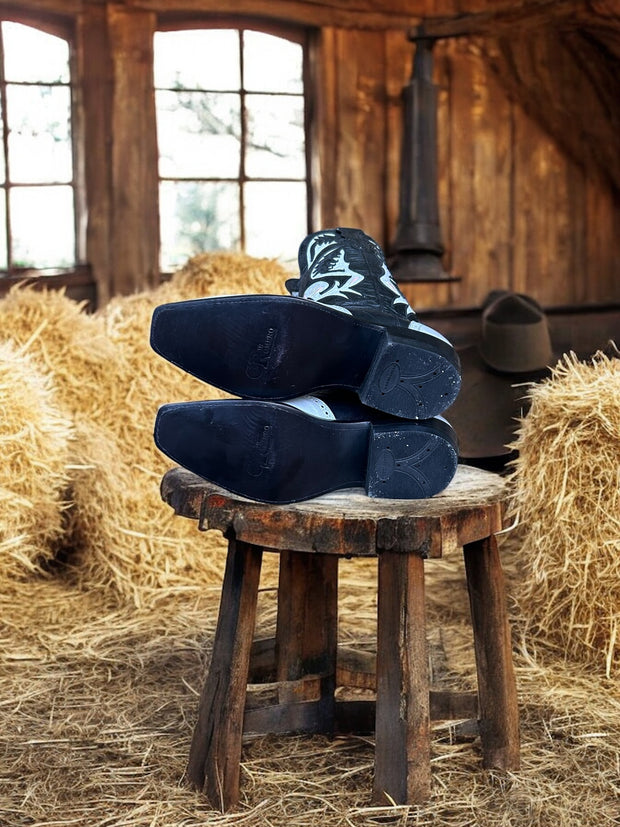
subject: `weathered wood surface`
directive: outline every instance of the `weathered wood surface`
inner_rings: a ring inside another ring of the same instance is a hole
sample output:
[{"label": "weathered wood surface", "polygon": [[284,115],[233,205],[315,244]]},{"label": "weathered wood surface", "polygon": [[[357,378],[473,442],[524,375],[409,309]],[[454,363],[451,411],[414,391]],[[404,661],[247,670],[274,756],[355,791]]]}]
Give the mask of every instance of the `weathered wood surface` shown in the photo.
[{"label": "weathered wood surface", "polygon": [[187,778],[191,785],[205,793],[212,805],[224,811],[238,802],[243,725],[250,657],[254,632],[262,553],[260,549],[235,540],[230,540],[213,651],[207,678],[200,697],[198,720],[193,734],[187,771]]},{"label": "weathered wood surface", "polygon": [[[439,41],[435,47],[435,81],[439,88],[438,136],[440,221],[445,249],[444,268],[462,280],[453,284],[405,284],[401,287],[415,309],[480,306],[490,290],[500,288],[526,292],[547,306],[620,301],[620,215],[615,204],[620,171],[618,129],[618,73],[588,52],[584,37],[574,32],[561,41],[552,27],[540,27],[533,33],[511,35],[511,43],[467,38]],[[322,160],[320,196],[324,225],[359,221],[386,248],[392,240],[396,226],[402,121],[401,91],[410,74],[414,48],[400,31],[365,32],[363,50],[357,33],[326,29],[322,53],[327,69],[321,76],[318,97],[325,102],[326,119],[320,123],[318,143]],[[376,123],[385,125],[385,138],[376,133]],[[581,124],[578,130],[567,126],[567,121]],[[358,138],[352,141],[351,130],[358,130]]]},{"label": "weathered wood surface", "polygon": [[159,282],[159,219],[156,207],[158,203],[158,156],[155,103],[153,84],[153,36],[156,26],[155,13],[131,9],[119,4],[111,4],[107,7],[112,59],[112,84],[114,92],[111,109],[110,171],[112,176],[111,221],[113,237],[107,240],[111,250],[110,295],[132,292],[154,286]]},{"label": "weathered wood surface", "polygon": [[378,584],[377,673],[377,692],[373,799],[379,804],[394,802],[398,804],[423,802],[429,797],[431,784],[429,679],[425,619],[424,561],[415,555],[402,555],[386,552],[379,559]]},{"label": "weathered wood surface", "polygon": [[[349,646],[338,646],[336,674],[336,686],[352,689],[365,689],[374,692],[377,688],[377,656],[375,652],[368,652]],[[260,696],[265,703],[266,699],[262,693],[266,690],[272,693],[274,704],[280,696],[274,689],[282,685],[275,680],[276,656],[276,639],[272,637],[255,640],[252,646],[249,678],[253,695],[248,696],[250,706],[256,706],[255,700]],[[476,692],[456,692],[451,690],[431,688],[429,693],[431,721],[453,720],[478,715],[478,696]],[[310,687],[308,675],[303,680],[308,684],[305,689],[311,700],[320,676],[311,676],[314,680],[313,688]]]},{"label": "weathered wood surface", "polygon": [[[259,698],[261,703],[268,702],[264,692],[271,693],[273,703],[279,701],[279,693],[274,690],[282,685],[275,680],[276,656],[275,637],[255,639],[252,649],[249,678],[253,695],[249,695],[248,703],[251,707],[255,707]],[[337,653],[336,686],[352,689],[362,689],[376,691],[376,653],[339,645]],[[478,697],[476,692],[462,692],[430,688],[429,695],[431,720],[452,720],[469,718],[478,714]],[[297,681],[307,683],[303,691],[308,693],[308,699],[315,699],[316,686],[321,677],[311,675]],[[374,717],[374,701],[369,701],[373,706]],[[297,694],[298,688],[292,687]],[[429,661],[433,660],[429,654]]]},{"label": "weathered wood surface", "polygon": [[500,531],[505,525],[506,482],[500,476],[475,468],[461,465],[449,487],[437,496],[424,500],[392,500],[367,497],[361,489],[347,489],[299,503],[280,505],[258,503],[230,493],[181,468],[170,469],[161,482],[161,497],[181,516],[197,520],[202,529],[216,529],[226,533],[233,532],[237,538],[264,547],[349,556],[375,556],[379,551],[413,552],[423,557],[440,557],[443,553]]},{"label": "weathered wood surface", "polygon": [[[376,701],[371,699],[365,700],[336,699],[334,710],[334,727],[326,730],[324,724],[324,701],[318,698],[295,702],[281,703],[277,700],[277,695],[281,690],[281,684],[270,685],[268,690],[255,690],[253,686],[248,686],[248,698],[244,718],[244,740],[266,734],[321,734],[335,732],[339,734],[370,734],[376,732]],[[431,691],[429,695],[430,717],[431,721],[460,721],[463,725],[455,724],[455,731],[465,737],[472,738],[480,735],[480,727],[477,719],[478,711],[478,699],[476,693],[464,693]],[[305,684],[312,683],[306,679]]]},{"label": "weathered wood surface", "polygon": [[303,685],[294,689],[286,689],[286,683],[316,672],[321,677],[320,686],[319,725],[324,732],[334,731],[334,693],[336,685],[338,594],[338,557],[319,554],[311,555],[282,551],[280,557],[277,618],[275,647],[277,680],[283,683],[278,699],[282,703],[308,700],[307,690],[313,692],[312,686]]},{"label": "weathered wood surface", "polygon": [[520,759],[519,718],[515,677],[512,659],[512,647],[506,607],[504,580],[496,539],[489,537],[483,540],[466,545],[464,549],[467,583],[469,592],[478,680],[478,691],[480,706],[480,730],[483,752],[483,766],[487,768],[497,768],[505,770],[518,770]]},{"label": "weathered wood surface", "polygon": [[[83,182],[85,186],[81,188],[81,201],[80,212],[88,215],[85,241],[87,247],[80,252],[84,260],[88,260],[96,277],[98,300],[102,302],[108,301],[111,284],[111,253],[110,244],[112,216],[110,178],[106,165],[101,163],[112,140],[112,122],[110,86],[111,67],[106,12],[104,6],[94,6],[80,17],[76,34],[78,46],[75,57],[80,61],[79,72],[83,80],[81,100],[83,116],[84,141],[80,145],[80,153],[83,157]],[[84,153],[84,147],[90,147],[90,151]]]},{"label": "weathered wood surface", "polygon": [[[614,0],[526,0],[515,0],[499,3],[495,0],[382,0],[381,4],[373,0],[236,0],[233,11],[236,15],[281,20],[286,19],[304,25],[362,28],[406,28],[419,22],[422,17],[428,19],[428,30],[433,36],[447,37],[471,34],[493,34],[499,31],[528,32],[550,24],[564,28],[608,28],[613,31],[617,10]],[[193,13],[232,15],[230,0],[132,0],[126,4],[114,0],[114,4],[171,15],[189,15]],[[5,0],[4,6],[23,14],[25,9],[70,14],[76,14],[86,7],[102,4],[100,0]]]}]

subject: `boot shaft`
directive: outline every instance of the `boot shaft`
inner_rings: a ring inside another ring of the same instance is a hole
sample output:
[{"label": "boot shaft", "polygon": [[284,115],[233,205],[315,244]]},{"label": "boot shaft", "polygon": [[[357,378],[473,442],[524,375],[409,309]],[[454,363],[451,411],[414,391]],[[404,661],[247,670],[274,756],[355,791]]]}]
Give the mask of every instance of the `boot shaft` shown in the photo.
[{"label": "boot shaft", "polygon": [[389,326],[407,327],[418,318],[392,277],[380,246],[361,230],[350,228],[336,228],[320,231],[309,235],[300,246],[298,259],[300,271],[298,286],[298,295],[350,314],[366,322]]}]

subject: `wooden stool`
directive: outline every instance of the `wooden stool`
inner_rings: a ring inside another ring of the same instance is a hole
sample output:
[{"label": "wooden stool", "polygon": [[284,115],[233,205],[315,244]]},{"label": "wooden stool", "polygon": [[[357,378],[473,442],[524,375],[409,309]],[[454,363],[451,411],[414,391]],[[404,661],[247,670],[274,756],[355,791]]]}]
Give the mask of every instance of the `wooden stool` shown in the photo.
[{"label": "wooden stool", "polygon": [[[494,534],[504,528],[505,484],[500,476],[461,465],[447,491],[426,501],[369,499],[360,488],[342,491],[301,503],[278,506],[258,503],[233,495],[182,469],[173,469],[162,478],[162,496],[178,514],[198,521],[200,529],[220,529],[228,539],[228,552],[211,663],[202,694],[189,757],[189,783],[205,792],[212,805],[224,811],[238,803],[242,738],[244,733],[375,731],[374,802],[419,803],[430,797],[430,720],[478,717],[484,767],[514,770],[519,766],[518,712],[502,571]],[[424,561],[463,546],[471,610],[478,683],[477,694],[430,691],[425,626]],[[376,671],[363,662],[338,665],[337,628],[338,558],[374,557],[378,555],[378,611]],[[280,553],[276,640],[253,641],[262,550]],[[335,700],[334,691],[341,678],[350,684],[376,687],[376,702]],[[275,679],[254,696],[247,684],[259,674]]]}]

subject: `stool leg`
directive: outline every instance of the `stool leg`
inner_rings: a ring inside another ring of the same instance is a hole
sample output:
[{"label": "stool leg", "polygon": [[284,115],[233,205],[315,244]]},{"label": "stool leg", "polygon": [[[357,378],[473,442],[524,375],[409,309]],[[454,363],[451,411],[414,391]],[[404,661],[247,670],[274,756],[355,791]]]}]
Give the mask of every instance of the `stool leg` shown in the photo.
[{"label": "stool leg", "polygon": [[478,691],[480,710],[480,726],[484,767],[511,770],[519,769],[519,720],[515,677],[512,659],[512,650],[505,596],[504,578],[495,536],[464,545],[464,555],[471,610],[478,681]]},{"label": "stool leg", "polygon": [[[293,681],[310,674],[323,676],[321,684],[321,699],[316,731],[333,732],[334,726],[335,703],[334,698],[337,649],[337,594],[338,556],[313,553],[300,553],[284,551],[280,556],[276,641],[277,681]],[[294,697],[281,698],[282,703],[307,700],[302,686]]]},{"label": "stool leg", "polygon": [[424,802],[430,795],[431,778],[430,761],[430,721],[427,647],[425,629],[424,560],[416,554],[381,552],[379,556],[378,593],[376,733],[375,771],[373,801],[385,804],[391,799],[398,804]]},{"label": "stool leg", "polygon": [[211,804],[224,812],[238,802],[242,736],[250,653],[254,632],[262,550],[258,547],[230,539],[221,596],[220,606],[211,662],[200,700],[198,720],[194,730],[186,776],[191,785],[205,792]]}]

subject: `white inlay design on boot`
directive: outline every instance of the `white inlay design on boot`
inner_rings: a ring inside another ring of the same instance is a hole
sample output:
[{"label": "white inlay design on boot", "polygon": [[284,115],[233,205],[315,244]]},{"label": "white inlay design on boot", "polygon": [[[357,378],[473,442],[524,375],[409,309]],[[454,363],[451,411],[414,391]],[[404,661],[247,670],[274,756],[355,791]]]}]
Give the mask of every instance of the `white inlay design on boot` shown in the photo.
[{"label": "white inlay design on boot", "polygon": [[[407,300],[398,287],[386,265],[384,265],[384,273],[380,280],[382,284],[395,294],[396,297],[393,303],[394,305],[405,304],[407,309],[414,313]],[[435,337],[442,340],[448,344],[452,344],[442,334],[430,327],[418,321],[411,320],[408,325],[409,329],[418,331]]]},{"label": "white inlay design on boot", "polygon": [[[342,286],[337,283],[331,285],[325,281],[314,282],[303,294],[303,298],[318,302],[320,302],[327,298],[337,296],[335,297],[347,298],[349,294],[362,295],[351,286],[362,279],[354,280],[351,278]],[[350,315],[350,311],[346,308],[335,305],[329,305],[335,309],[342,310]]]},{"label": "white inlay design on boot", "polygon": [[425,334],[433,336],[443,341],[452,346],[448,339],[434,329],[420,322],[414,321],[411,321],[408,326],[409,329],[418,331]]},{"label": "white inlay design on boot", "polygon": [[326,248],[334,245],[336,238],[333,233],[327,233],[327,234],[315,237],[308,246],[306,253],[306,267],[302,269],[308,270],[316,260],[321,252]]},{"label": "white inlay design on boot", "polygon": [[284,403],[293,407],[316,418],[326,420],[335,421],[335,416],[327,404],[322,400],[316,397],[310,395],[306,395],[287,401]]}]

